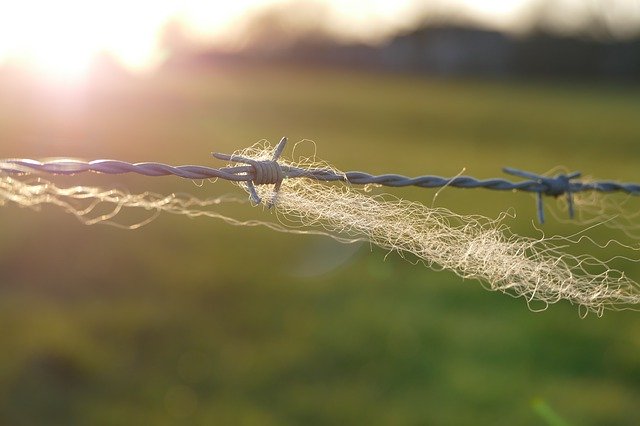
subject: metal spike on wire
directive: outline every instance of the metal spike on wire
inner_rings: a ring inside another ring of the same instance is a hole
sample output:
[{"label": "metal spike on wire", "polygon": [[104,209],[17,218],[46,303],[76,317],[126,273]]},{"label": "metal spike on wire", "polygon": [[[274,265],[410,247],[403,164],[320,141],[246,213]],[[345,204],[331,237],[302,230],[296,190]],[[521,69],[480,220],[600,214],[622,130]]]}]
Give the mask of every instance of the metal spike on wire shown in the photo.
[{"label": "metal spike on wire", "polygon": [[[283,137],[277,145],[271,160],[260,161],[236,155],[213,153],[215,158],[244,165],[217,168],[195,165],[173,166],[155,162],[132,163],[116,160],[95,160],[91,161],[61,160],[42,162],[30,159],[12,159],[0,160],[0,172],[23,174],[35,171],[44,173],[68,175],[86,172],[95,172],[107,174],[135,173],[147,176],[162,176],[173,175],[188,179],[200,179],[217,178],[237,182],[246,182],[252,201],[257,204],[262,201],[255,190],[255,185],[274,184],[275,197],[283,179],[306,178],[322,181],[341,181],[359,185],[374,184],[392,187],[413,186],[427,188],[453,187],[458,188],[482,188],[494,190],[513,190],[537,193],[537,211],[539,223],[544,223],[543,196],[557,196],[565,195],[567,199],[569,216],[574,217],[573,193],[592,191],[608,193],[613,192],[621,192],[634,195],[640,195],[640,184],[609,181],[587,182],[577,180],[581,175],[580,171],[550,177],[512,168],[503,168],[505,173],[524,178],[524,181],[515,182],[500,178],[488,179],[478,179],[468,176],[458,176],[450,178],[428,175],[412,177],[396,174],[373,175],[365,172],[355,171],[340,173],[328,168],[318,168],[306,169],[277,163],[285,147],[288,138]],[[267,204],[272,205],[274,197]]]}]

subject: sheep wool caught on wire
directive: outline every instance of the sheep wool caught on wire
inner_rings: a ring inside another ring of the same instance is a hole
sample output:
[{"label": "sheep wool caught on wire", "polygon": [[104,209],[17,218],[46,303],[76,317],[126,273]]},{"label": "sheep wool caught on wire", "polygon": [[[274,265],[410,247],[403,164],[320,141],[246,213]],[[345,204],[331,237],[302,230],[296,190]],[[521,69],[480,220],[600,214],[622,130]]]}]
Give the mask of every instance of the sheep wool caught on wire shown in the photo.
[{"label": "sheep wool caught on wire", "polygon": [[[531,238],[513,234],[503,222],[503,216],[494,220],[478,215],[462,215],[441,207],[436,208],[386,195],[372,196],[350,184],[359,179],[391,182],[391,186],[401,186],[398,175],[373,176],[358,172],[342,172],[313,158],[294,163],[280,158],[286,143],[284,137],[274,149],[267,144],[258,144],[232,155],[214,154],[217,158],[229,161],[227,168],[215,169],[193,166],[172,167],[156,163],[131,164],[109,160],[90,162],[65,161],[54,163],[42,163],[31,160],[0,160],[0,205],[10,202],[23,206],[37,207],[43,204],[54,204],[73,214],[87,224],[110,222],[124,207],[137,207],[153,212],[215,217],[236,225],[264,225],[279,231],[302,233],[322,233],[340,240],[364,240],[383,248],[420,261],[429,267],[447,269],[464,278],[478,279],[486,288],[526,299],[531,309],[543,309],[550,304],[565,300],[579,306],[583,312],[592,312],[601,315],[605,309],[632,308],[640,303],[640,286],[623,272],[590,255],[572,255],[562,249],[570,240],[558,238]],[[14,178],[13,174],[30,174],[34,171],[65,174],[93,171],[108,173],[136,172],[152,176],[175,174],[187,178],[221,177],[242,186],[256,205],[262,202],[275,210],[279,222],[235,220],[213,211],[211,207],[226,201],[239,201],[235,198],[203,200],[190,196],[144,194],[130,194],[123,191],[80,186],[63,188],[41,178],[26,180]],[[563,178],[562,186],[553,187],[555,181],[535,180],[536,175],[518,173],[533,180],[522,183],[508,183],[540,194],[557,195],[585,190],[586,184],[571,181],[577,174]],[[432,187],[433,180],[403,177],[404,183]],[[97,204],[109,204],[114,207],[106,214],[91,215]],[[503,190],[506,182],[484,181],[486,187],[493,185]],[[614,190],[612,186],[592,186],[591,190]],[[455,178],[454,184],[460,185],[466,180]],[[627,192],[638,190],[634,187],[626,185]],[[89,202],[79,208],[78,200]],[[150,218],[129,228],[150,222]]]}]

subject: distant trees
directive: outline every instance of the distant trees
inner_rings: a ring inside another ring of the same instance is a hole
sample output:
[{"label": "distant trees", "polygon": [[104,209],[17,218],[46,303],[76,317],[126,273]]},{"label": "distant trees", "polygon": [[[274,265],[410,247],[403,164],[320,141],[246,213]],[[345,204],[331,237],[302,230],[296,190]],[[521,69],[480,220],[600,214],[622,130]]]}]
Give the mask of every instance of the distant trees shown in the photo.
[{"label": "distant trees", "polygon": [[[236,45],[216,48],[194,48],[182,35],[178,26],[168,26],[164,44],[172,58],[172,63],[199,63],[230,61],[282,61],[318,65],[365,68],[401,72],[421,73],[444,76],[521,77],[605,80],[623,82],[640,81],[640,0],[533,0],[522,15],[519,31],[510,33],[479,26],[473,20],[452,16],[431,14],[417,27],[391,36],[385,43],[346,42],[330,24],[332,12],[326,4],[315,2],[286,2],[260,11],[236,29],[240,35]],[[434,2],[443,9],[447,2]]]}]

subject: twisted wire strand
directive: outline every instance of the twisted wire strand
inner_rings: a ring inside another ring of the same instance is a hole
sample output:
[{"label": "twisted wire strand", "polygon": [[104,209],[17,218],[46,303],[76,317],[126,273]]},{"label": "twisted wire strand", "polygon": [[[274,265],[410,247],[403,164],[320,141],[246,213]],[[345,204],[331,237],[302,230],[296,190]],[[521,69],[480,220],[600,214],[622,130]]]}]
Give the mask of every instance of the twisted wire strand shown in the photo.
[{"label": "twisted wire strand", "polygon": [[[611,192],[622,192],[634,195],[640,195],[640,184],[611,181],[585,182],[572,181],[562,190],[555,194],[550,188],[555,186],[549,183],[558,179],[540,176],[539,179],[516,182],[500,178],[486,179],[479,179],[469,176],[444,177],[429,175],[410,177],[398,174],[390,174],[374,175],[359,171],[351,171],[339,174],[329,169],[312,169],[308,170],[282,165],[283,178],[295,178],[304,177],[322,181],[345,181],[357,185],[376,184],[391,187],[400,187],[413,186],[425,188],[439,188],[443,186],[461,188],[481,188],[506,191],[513,190],[558,195],[568,192],[574,193],[586,191]],[[69,175],[87,172],[95,172],[105,174],[118,174],[133,173],[152,177],[172,175],[193,180],[215,178],[238,182],[256,181],[256,169],[252,166],[241,166],[217,168],[195,165],[186,165],[174,166],[162,163],[152,162],[131,163],[118,160],[96,160],[90,161],[68,160],[57,160],[46,162],[29,159],[0,159],[0,172],[23,174],[31,172],[38,172],[50,174]]]},{"label": "twisted wire strand", "polygon": [[596,191],[606,193],[621,192],[633,195],[640,195],[640,184],[611,181],[584,182],[576,179],[580,177],[580,173],[561,174],[551,177],[511,168],[503,168],[505,173],[521,177],[527,180],[516,182],[500,178],[486,179],[479,179],[469,176],[444,177],[429,175],[410,177],[398,174],[373,175],[365,172],[355,171],[340,173],[328,168],[304,169],[284,164],[280,165],[277,161],[286,143],[286,138],[282,138],[275,150],[272,160],[259,161],[238,156],[214,153],[214,157],[232,162],[245,164],[219,168],[196,165],[184,165],[176,166],[155,162],[128,163],[124,161],[103,159],[90,161],[68,160],[39,161],[31,159],[12,159],[0,160],[0,171],[7,173],[26,174],[34,172],[67,175],[89,172],[108,174],[134,173],[147,176],[165,176],[172,175],[194,180],[216,178],[237,182],[246,182],[255,203],[261,203],[253,185],[268,184],[276,184],[276,193],[282,180],[303,177],[325,182],[340,181],[358,185],[375,184],[391,187],[400,187],[413,186],[424,188],[452,187],[473,189],[478,188],[506,191],[513,190],[536,193],[538,197],[537,207],[539,221],[544,224],[543,195],[552,196],[566,195],[569,208],[569,215],[573,218],[573,203],[572,194],[587,191]]},{"label": "twisted wire strand", "polygon": [[94,172],[106,174],[117,174],[134,173],[147,176],[164,176],[173,175],[188,179],[198,179],[219,178],[231,181],[245,181],[254,178],[254,169],[250,166],[243,166],[216,168],[194,165],[171,166],[163,163],[151,162],[132,163],[116,160],[106,160],[102,159],[90,161],[72,160],[56,160],[45,162],[29,159],[7,159],[0,161],[0,168],[3,172],[23,174],[31,172],[37,172],[62,175],[69,175],[87,172]]}]

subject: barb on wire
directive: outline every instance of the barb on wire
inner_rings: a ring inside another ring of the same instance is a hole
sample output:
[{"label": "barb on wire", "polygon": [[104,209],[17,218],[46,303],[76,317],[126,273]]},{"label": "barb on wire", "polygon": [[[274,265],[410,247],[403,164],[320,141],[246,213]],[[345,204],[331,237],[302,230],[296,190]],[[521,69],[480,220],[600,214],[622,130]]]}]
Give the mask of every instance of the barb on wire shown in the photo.
[{"label": "barb on wire", "polygon": [[267,161],[259,161],[241,156],[216,153],[212,153],[213,157],[223,160],[248,164],[253,168],[253,175],[251,180],[247,180],[246,183],[252,200],[257,204],[261,204],[261,199],[257,193],[254,184],[258,185],[263,184],[275,184],[272,198],[268,201],[268,207],[272,207],[284,177],[283,171],[280,165],[277,161],[282,153],[287,142],[287,138],[283,137],[275,148],[272,159]]},{"label": "barb on wire", "polygon": [[502,169],[506,173],[517,176],[536,181],[547,188],[544,192],[539,190],[537,193],[537,214],[539,223],[544,224],[544,218],[543,195],[545,195],[557,197],[561,195],[566,194],[569,216],[572,220],[574,216],[573,189],[571,180],[581,176],[581,172],[575,172],[567,174],[559,174],[552,178],[539,175],[531,172],[523,171],[516,169],[506,167]]},{"label": "barb on wire", "polygon": [[516,182],[500,178],[488,179],[478,179],[468,176],[458,176],[450,178],[429,175],[410,177],[398,174],[374,175],[359,171],[351,171],[340,173],[328,168],[319,168],[305,169],[278,162],[288,140],[283,136],[275,150],[271,160],[260,161],[236,155],[213,153],[215,158],[243,165],[228,166],[220,168],[192,165],[173,166],[155,162],[130,163],[116,160],[79,161],[75,160],[58,160],[43,162],[30,159],[12,159],[0,160],[0,172],[20,174],[35,172],[67,175],[88,172],[112,174],[135,173],[147,176],[162,176],[173,175],[188,179],[198,179],[219,178],[236,182],[246,182],[252,201],[256,203],[262,202],[255,189],[255,185],[274,184],[274,196],[266,203],[272,206],[282,180],[303,177],[321,181],[342,181],[357,185],[376,184],[392,187],[414,186],[424,188],[454,187],[459,188],[482,188],[494,190],[513,190],[536,193],[538,220],[544,224],[543,196],[557,196],[566,195],[570,217],[574,216],[573,194],[586,191],[611,192],[622,192],[634,195],[640,195],[640,184],[610,181],[588,182],[577,180],[581,175],[580,171],[548,177],[512,168],[503,168],[504,172],[527,180]]}]

